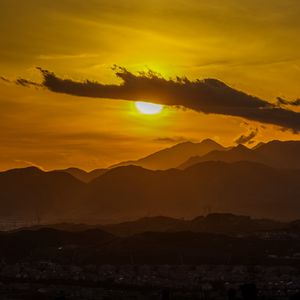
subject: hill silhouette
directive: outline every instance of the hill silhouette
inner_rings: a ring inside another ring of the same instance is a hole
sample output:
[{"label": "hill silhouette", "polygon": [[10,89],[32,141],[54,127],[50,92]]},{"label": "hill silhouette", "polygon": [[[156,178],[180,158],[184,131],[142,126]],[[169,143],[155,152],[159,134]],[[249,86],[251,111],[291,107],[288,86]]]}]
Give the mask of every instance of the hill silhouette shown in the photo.
[{"label": "hill silhouette", "polygon": [[225,151],[217,151],[219,150],[212,151],[202,156],[195,156],[190,158],[185,162],[182,164],[178,166],[178,168],[183,169],[194,165],[203,162],[212,161],[233,162],[244,161],[259,162],[263,160],[263,158],[261,158],[259,154],[258,154],[254,151],[242,145],[237,146]]},{"label": "hill silhouette", "polygon": [[251,149],[241,145],[231,148],[225,151],[213,151],[202,156],[197,156],[191,157],[186,161],[178,166],[180,169],[184,169],[188,167],[201,162],[210,161],[218,161],[229,162],[246,161],[257,162],[265,164],[272,167],[279,168],[295,168],[300,169],[300,141],[272,141],[268,143],[262,143]]},{"label": "hill silhouette", "polygon": [[[37,225],[26,228],[26,230],[38,230],[44,228],[51,228],[64,231],[77,232],[81,232],[94,229],[99,229],[117,236],[122,237],[134,235],[146,232],[180,232],[185,231],[209,233],[222,234],[233,236],[246,235],[250,235],[259,232],[267,231],[286,230],[291,229],[300,232],[300,228],[299,221],[285,222],[281,222],[268,219],[257,219],[246,216],[236,215],[228,213],[212,213],[205,216],[198,216],[192,219],[173,218],[164,216],[145,217],[136,220],[106,225],[99,224],[95,225],[81,224],[64,223],[41,225]],[[17,230],[17,231],[25,229],[23,228]]]},{"label": "hill silhouette", "polygon": [[261,164],[249,162],[226,163],[220,162],[205,162],[193,166],[183,171],[174,169],[163,171],[152,171],[133,166],[116,168],[96,179],[89,184],[89,197],[86,203],[88,207],[95,207],[92,211],[96,214],[108,215],[113,213],[117,219],[125,215],[132,218],[147,214],[157,215],[184,216],[188,217],[195,216],[196,211],[198,215],[207,210],[221,212],[231,212],[240,214],[281,219],[286,218],[298,218],[295,210],[298,206],[299,188],[300,184],[296,178],[300,175],[300,171],[274,169]]},{"label": "hill silhouette", "polygon": [[279,141],[275,140],[268,143],[261,145],[255,149],[255,152],[259,153],[265,160],[268,165],[281,168],[295,168],[300,169],[300,141]]},{"label": "hill silhouette", "polygon": [[34,167],[19,169],[15,169],[3,172],[0,172],[0,214],[2,217],[15,216],[26,219],[30,218],[35,220],[42,216],[50,218],[62,215],[62,211],[71,210],[78,205],[77,200],[79,200],[84,191],[84,184],[69,174],[62,172],[54,171],[50,172],[46,172]]},{"label": "hill silhouette", "polygon": [[70,168],[58,170],[57,171],[65,172],[82,181],[87,183],[103,174],[108,170],[104,169],[95,169],[89,172],[86,171],[79,168],[72,167]]},{"label": "hill silhouette", "polygon": [[210,139],[206,139],[199,143],[186,142],[180,143],[174,146],[156,152],[138,160],[124,162],[111,166],[114,167],[133,165],[140,166],[148,169],[157,170],[163,170],[176,167],[183,162],[192,156],[196,155],[201,156],[211,151],[216,150],[224,150],[225,148],[214,141]]},{"label": "hill silhouette", "polygon": [[174,232],[145,232],[125,237],[117,237],[99,230],[94,230],[78,232],[69,232],[46,228],[35,231],[23,230],[17,232],[0,234],[0,244],[6,246],[0,248],[1,258],[9,262],[29,262],[49,261],[65,264],[122,264],[132,265],[155,264],[218,264],[227,265],[232,264],[255,265],[299,265],[299,259],[293,257],[293,253],[299,253],[300,249],[299,236],[284,239],[280,238],[266,239],[254,236],[236,237],[220,234],[200,233],[188,231]]},{"label": "hill silhouette", "polygon": [[[193,164],[189,167],[182,169],[152,170],[133,165],[118,167],[107,170],[93,180],[86,182],[79,180],[65,171],[56,171],[46,172],[34,167],[0,172],[0,214],[4,222],[8,218],[31,220],[31,223],[57,223],[62,222],[96,224],[114,223],[137,219],[143,216],[151,216],[158,215],[176,218],[184,217],[191,218],[211,212],[230,213],[242,215],[249,215],[259,218],[267,218],[284,220],[300,218],[300,205],[299,200],[300,188],[297,150],[300,142],[274,142],[259,145],[253,149],[249,149],[243,146],[238,146],[225,151],[214,150],[200,158],[203,162]],[[284,155],[281,161],[282,169],[269,166],[275,163]],[[174,225],[172,220],[161,219],[165,227]],[[148,224],[149,228],[155,230],[154,225]],[[128,227],[124,232],[133,230]],[[211,144],[211,140],[202,143]]]}]

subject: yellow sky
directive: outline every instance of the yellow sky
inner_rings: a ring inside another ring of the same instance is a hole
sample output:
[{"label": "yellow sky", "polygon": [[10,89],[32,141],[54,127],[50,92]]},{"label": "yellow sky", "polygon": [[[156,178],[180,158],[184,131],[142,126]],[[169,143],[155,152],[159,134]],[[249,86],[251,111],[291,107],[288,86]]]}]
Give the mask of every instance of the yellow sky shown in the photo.
[{"label": "yellow sky", "polygon": [[[116,83],[116,78],[110,67],[115,64],[126,67],[132,72],[151,68],[167,77],[186,76],[191,79],[218,78],[233,87],[272,102],[279,96],[292,100],[300,97],[300,18],[300,2],[296,0],[171,0],[26,0],[0,0],[0,56],[1,76],[13,80],[19,77],[40,81],[41,77],[34,67],[38,66],[50,70],[62,77],[78,80],[90,79],[107,83]],[[204,114],[180,109],[166,108],[161,115],[145,116],[137,113],[131,102],[84,98],[52,93],[43,89],[25,88],[0,81],[0,169],[36,164],[46,169],[74,166],[90,169],[107,166],[122,160],[135,159],[183,140],[197,141],[208,137],[229,146],[239,136],[255,128],[259,129],[256,141],[265,141],[273,139],[299,139],[299,135],[282,131],[271,125],[263,125],[247,121],[248,126],[239,118]]]}]

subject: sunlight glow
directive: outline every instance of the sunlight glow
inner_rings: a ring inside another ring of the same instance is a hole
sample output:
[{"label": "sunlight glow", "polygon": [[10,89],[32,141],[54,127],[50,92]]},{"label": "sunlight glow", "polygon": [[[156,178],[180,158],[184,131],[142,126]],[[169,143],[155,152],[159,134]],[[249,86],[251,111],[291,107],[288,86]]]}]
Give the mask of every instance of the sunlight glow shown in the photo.
[{"label": "sunlight glow", "polygon": [[135,106],[138,111],[142,114],[146,114],[151,115],[160,113],[163,109],[163,105],[159,104],[157,104],[145,102],[137,101],[139,102],[135,102]]}]

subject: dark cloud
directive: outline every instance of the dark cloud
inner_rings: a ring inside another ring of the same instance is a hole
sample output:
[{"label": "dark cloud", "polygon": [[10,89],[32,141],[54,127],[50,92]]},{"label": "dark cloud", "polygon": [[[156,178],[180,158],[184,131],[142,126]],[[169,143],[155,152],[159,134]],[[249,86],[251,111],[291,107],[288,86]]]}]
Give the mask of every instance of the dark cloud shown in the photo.
[{"label": "dark cloud", "polygon": [[42,85],[53,92],[62,93],[79,96],[110,99],[129,100],[135,101],[140,100],[163,104],[173,106],[178,106],[208,114],[217,114],[240,117],[250,120],[264,123],[277,125],[284,128],[290,129],[297,133],[300,129],[300,113],[279,107],[261,99],[232,88],[220,81],[215,79],[208,79],[191,81],[187,78],[165,79],[159,74],[151,71],[134,74],[121,67],[115,66],[113,69],[117,77],[122,81],[120,85],[110,84],[103,84],[88,80],[81,82],[60,78],[51,72],[38,68],[42,73],[44,79]]},{"label": "dark cloud", "polygon": [[11,83],[11,81],[5,77],[1,76],[0,75],[0,80],[5,81],[3,82]]},{"label": "dark cloud", "polygon": [[258,129],[254,129],[256,130],[253,130],[247,134],[244,134],[237,138],[235,141],[236,144],[251,144],[255,141],[252,140],[257,136],[258,132]]},{"label": "dark cloud", "polygon": [[43,85],[39,83],[22,78],[18,78],[17,80],[13,81],[6,78],[7,77],[0,76],[0,80],[1,80],[7,83],[19,85],[25,87],[29,87],[33,86],[38,87],[43,87]]},{"label": "dark cloud", "polygon": [[26,87],[34,86],[37,87],[41,87],[42,85],[38,83],[25,79],[21,78],[18,79],[14,82],[18,85],[20,85]]},{"label": "dark cloud", "polygon": [[280,97],[277,97],[277,103],[279,106],[284,105],[296,106],[300,106],[300,99],[293,100],[291,101],[284,99]]}]

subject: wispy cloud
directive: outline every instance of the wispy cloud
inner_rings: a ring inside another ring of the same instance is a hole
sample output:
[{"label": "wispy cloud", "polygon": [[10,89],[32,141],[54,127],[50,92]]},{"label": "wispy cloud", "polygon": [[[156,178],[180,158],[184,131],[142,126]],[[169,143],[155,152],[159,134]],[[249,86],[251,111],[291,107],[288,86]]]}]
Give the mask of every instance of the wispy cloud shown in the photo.
[{"label": "wispy cloud", "polygon": [[11,83],[11,81],[5,77],[1,76],[0,75],[0,80],[6,82],[7,83]]},{"label": "wispy cloud", "polygon": [[257,127],[255,130],[251,130],[249,133],[245,134],[243,134],[236,139],[235,142],[237,144],[248,144],[246,143],[250,144],[253,143],[253,139],[257,136],[258,132],[258,131]]},{"label": "wispy cloud", "polygon": [[14,82],[18,85],[20,85],[26,87],[34,86],[37,87],[42,87],[42,84],[36,83],[36,82],[21,78],[18,79]]},{"label": "wispy cloud", "polygon": [[31,86],[38,87],[43,87],[43,85],[39,83],[29,80],[23,78],[19,78],[15,80],[11,80],[3,76],[0,76],[0,80],[10,84],[14,84],[19,85],[25,87],[33,87]]},{"label": "wispy cloud", "polygon": [[292,100],[287,100],[280,97],[277,97],[277,103],[279,106],[284,105],[296,106],[300,106],[300,99]]}]

